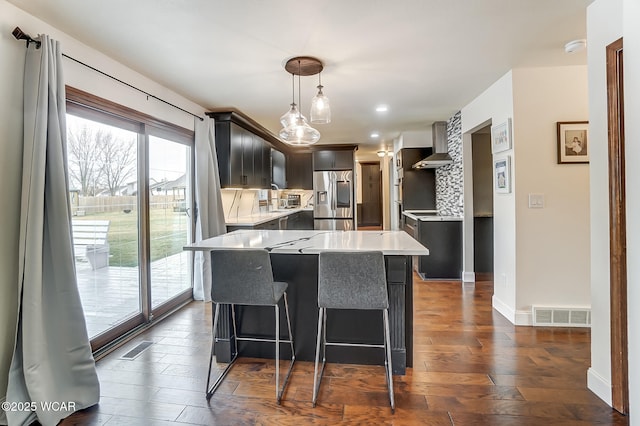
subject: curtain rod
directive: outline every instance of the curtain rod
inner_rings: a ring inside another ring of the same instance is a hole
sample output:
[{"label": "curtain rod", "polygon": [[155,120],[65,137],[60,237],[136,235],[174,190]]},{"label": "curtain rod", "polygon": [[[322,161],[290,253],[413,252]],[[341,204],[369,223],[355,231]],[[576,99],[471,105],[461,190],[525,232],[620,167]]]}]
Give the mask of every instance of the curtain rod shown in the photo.
[{"label": "curtain rod", "polygon": [[[146,96],[157,100],[174,108],[184,112],[202,121],[204,120],[202,117],[167,101],[145,91],[124,81],[117,78],[83,62],[76,59],[62,52],[62,56],[101,74],[126,86],[146,95]],[[35,43],[37,48],[40,48],[41,42],[32,38],[32,37],[25,33],[18,27],[13,30],[12,35],[18,40],[26,40],[27,49],[30,43]]]}]

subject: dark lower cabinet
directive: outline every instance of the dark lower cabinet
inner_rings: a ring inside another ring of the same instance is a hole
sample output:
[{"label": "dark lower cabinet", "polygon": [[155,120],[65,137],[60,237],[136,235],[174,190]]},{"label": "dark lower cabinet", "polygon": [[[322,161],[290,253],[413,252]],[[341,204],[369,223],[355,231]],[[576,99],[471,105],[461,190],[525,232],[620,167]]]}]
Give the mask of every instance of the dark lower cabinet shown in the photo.
[{"label": "dark lower cabinet", "polygon": [[279,218],[273,220],[256,225],[252,226],[237,226],[229,225],[225,228],[227,228],[227,232],[231,232],[236,230],[259,229],[272,230],[276,230],[280,229],[281,223]]},{"label": "dark lower cabinet", "polygon": [[287,227],[288,230],[314,230],[313,211],[300,211],[289,215]]},{"label": "dark lower cabinet", "polygon": [[456,220],[452,221],[418,221],[418,241],[430,250],[429,256],[419,256],[417,267],[419,275],[424,279],[448,279],[457,280],[461,279],[462,271],[462,221]]},{"label": "dark lower cabinet", "polygon": [[299,211],[253,226],[239,226],[229,225],[226,227],[228,232],[232,232],[236,230],[259,229],[268,230],[314,230],[313,211]]}]

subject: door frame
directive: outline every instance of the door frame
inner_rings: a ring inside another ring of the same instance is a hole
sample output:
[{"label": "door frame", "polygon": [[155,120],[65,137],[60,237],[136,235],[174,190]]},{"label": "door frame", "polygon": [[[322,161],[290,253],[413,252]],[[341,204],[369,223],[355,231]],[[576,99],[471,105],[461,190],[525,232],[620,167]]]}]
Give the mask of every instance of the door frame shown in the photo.
[{"label": "door frame", "polygon": [[620,38],[606,47],[607,87],[609,195],[610,269],[611,362],[612,407],[623,414],[628,414],[629,405],[628,386],[627,283],[626,220],[625,169],[624,106],[623,73],[623,40]]}]

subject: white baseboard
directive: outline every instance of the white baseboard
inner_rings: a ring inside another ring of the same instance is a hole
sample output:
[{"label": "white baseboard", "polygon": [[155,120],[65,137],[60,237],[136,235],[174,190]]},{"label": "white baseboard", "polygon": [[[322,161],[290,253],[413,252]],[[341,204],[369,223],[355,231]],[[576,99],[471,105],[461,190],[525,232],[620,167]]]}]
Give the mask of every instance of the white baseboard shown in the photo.
[{"label": "white baseboard", "polygon": [[463,271],[462,276],[462,281],[465,282],[475,282],[475,272],[467,272]]},{"label": "white baseboard", "polygon": [[529,310],[519,310],[515,312],[515,325],[524,326],[533,326],[533,316],[531,311]]},{"label": "white baseboard", "polygon": [[604,378],[599,374],[592,368],[589,368],[587,372],[587,387],[597,396],[610,406],[612,406],[611,384]]},{"label": "white baseboard", "polygon": [[506,304],[499,299],[494,294],[492,297],[492,307],[495,309],[513,324],[516,324],[515,319],[515,311]]}]

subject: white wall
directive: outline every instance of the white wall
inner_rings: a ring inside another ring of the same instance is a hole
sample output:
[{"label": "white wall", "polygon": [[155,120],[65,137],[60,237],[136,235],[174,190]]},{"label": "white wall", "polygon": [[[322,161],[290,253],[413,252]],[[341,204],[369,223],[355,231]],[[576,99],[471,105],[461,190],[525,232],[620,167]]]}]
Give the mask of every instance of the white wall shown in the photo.
[{"label": "white wall", "polygon": [[624,86],[625,93],[631,96],[625,96],[625,113],[626,167],[627,227],[628,283],[628,340],[630,425],[640,425],[640,330],[638,326],[640,322],[640,265],[637,260],[640,259],[640,222],[636,219],[640,210],[640,120],[640,100],[637,96],[640,92],[640,33],[640,2],[636,0],[624,0],[624,22],[624,73],[625,77]]},{"label": "white wall", "polygon": [[[20,218],[20,209],[22,149],[22,94],[25,50],[24,42],[17,42],[10,33],[18,25],[22,30],[33,35],[44,33],[61,42],[63,52],[181,107],[201,115],[204,111],[203,107],[197,105],[118,63],[10,4],[4,0],[0,0],[0,98],[0,180],[3,184],[3,206],[0,212],[0,402],[6,395],[7,373],[12,353],[15,335],[17,296],[18,231]],[[145,96],[66,59],[64,65],[65,82],[70,85],[189,129],[193,129],[193,117]],[[0,409],[0,424],[4,414]]]},{"label": "white wall", "polygon": [[[515,189],[517,189],[517,179],[512,175],[512,194],[495,194],[493,210],[494,214],[494,287],[493,306],[510,321],[515,322],[516,297],[516,239]],[[465,205],[472,205],[472,174],[471,133],[491,123],[498,124],[513,116],[512,71],[502,77],[469,104],[462,109],[463,156]],[[463,268],[466,277],[473,272],[473,209],[464,209],[464,245]],[[494,155],[494,160],[513,154],[511,150]],[[512,160],[512,169],[516,168],[516,162]],[[514,145],[518,143],[515,137]]]},{"label": "white wall", "polygon": [[[556,121],[587,120],[587,68],[583,66],[567,67],[513,69],[462,110],[462,122],[464,138],[465,203],[472,202],[472,179],[471,134],[488,123],[497,125],[511,118],[512,126],[513,148],[493,155],[493,161],[509,156],[511,160],[511,194],[494,193],[493,207],[494,217],[494,287],[493,306],[514,324],[532,325],[531,305],[588,307],[590,303],[589,272],[589,165],[557,165]],[[473,276],[473,210],[465,209],[465,276]],[[545,194],[545,209],[528,209],[528,193]]]},{"label": "white wall", "polygon": [[[519,68],[513,70],[514,123],[513,132],[515,142],[514,153],[517,165],[514,169],[517,185],[515,189],[516,217],[516,324],[532,325],[531,305],[590,307],[589,270],[589,164],[557,164],[556,121],[588,121],[587,66],[541,68]],[[528,208],[529,193],[544,194],[544,208]]]},{"label": "white wall", "polygon": [[[588,69],[589,99],[589,129],[591,142],[590,175],[590,236],[591,268],[590,272],[592,321],[591,332],[591,366],[588,372],[588,387],[603,400],[611,404],[610,314],[609,263],[608,179],[606,69],[605,47],[622,36],[622,0],[597,0],[587,8]],[[631,158],[627,156],[627,170],[633,170],[630,163]],[[631,189],[627,183],[627,192]]]}]

